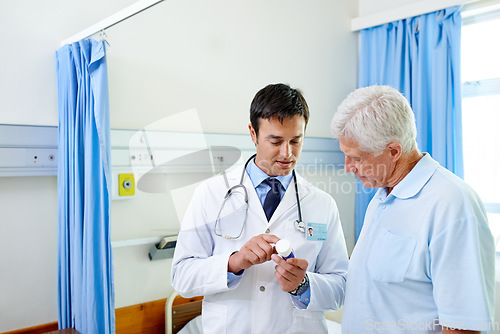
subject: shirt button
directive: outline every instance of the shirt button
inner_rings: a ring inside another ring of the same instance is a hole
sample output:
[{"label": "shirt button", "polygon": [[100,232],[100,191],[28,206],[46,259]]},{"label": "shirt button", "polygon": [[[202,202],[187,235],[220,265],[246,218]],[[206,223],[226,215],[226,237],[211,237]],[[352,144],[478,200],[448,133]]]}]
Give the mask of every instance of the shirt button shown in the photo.
[{"label": "shirt button", "polygon": [[265,233],[267,234],[270,233],[270,229],[266,229]]},{"label": "shirt button", "polygon": [[382,209],[385,209],[386,207],[386,205],[382,205]]},{"label": "shirt button", "polygon": [[263,292],[265,291],[265,287],[264,286],[260,286],[260,291]]}]

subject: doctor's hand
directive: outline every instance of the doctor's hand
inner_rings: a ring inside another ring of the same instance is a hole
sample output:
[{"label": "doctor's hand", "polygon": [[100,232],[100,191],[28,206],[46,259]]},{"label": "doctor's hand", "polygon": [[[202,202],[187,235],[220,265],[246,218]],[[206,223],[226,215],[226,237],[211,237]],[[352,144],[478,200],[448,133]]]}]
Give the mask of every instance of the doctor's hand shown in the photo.
[{"label": "doctor's hand", "polygon": [[254,265],[266,262],[271,260],[271,255],[275,252],[274,247],[270,244],[274,244],[281,239],[274,235],[261,234],[250,239],[239,251],[232,254],[229,259],[228,264],[228,271],[236,274],[237,273]]},{"label": "doctor's hand", "polygon": [[272,255],[272,260],[278,264],[275,267],[275,275],[279,282],[280,286],[283,291],[288,292],[295,290],[303,280],[305,276],[308,265],[308,261],[304,259],[292,258],[285,260],[281,257],[278,254]]}]

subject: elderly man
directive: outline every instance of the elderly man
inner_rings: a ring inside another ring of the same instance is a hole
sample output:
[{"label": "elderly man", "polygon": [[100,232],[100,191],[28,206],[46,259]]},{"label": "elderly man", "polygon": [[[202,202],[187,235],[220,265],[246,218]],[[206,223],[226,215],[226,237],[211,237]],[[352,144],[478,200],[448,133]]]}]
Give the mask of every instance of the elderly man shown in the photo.
[{"label": "elderly man", "polygon": [[494,241],[488,225],[485,209],[477,194],[462,180],[441,166],[427,153],[422,153],[417,149],[415,119],[408,101],[395,89],[385,86],[372,86],[358,89],[350,94],[339,107],[332,120],[332,134],[339,139],[341,149],[345,154],[345,170],[352,173],[368,188],[379,188],[367,209],[362,230],[350,260],[342,325],[342,334],[375,332],[434,333],[474,333],[492,328],[494,301]]}]

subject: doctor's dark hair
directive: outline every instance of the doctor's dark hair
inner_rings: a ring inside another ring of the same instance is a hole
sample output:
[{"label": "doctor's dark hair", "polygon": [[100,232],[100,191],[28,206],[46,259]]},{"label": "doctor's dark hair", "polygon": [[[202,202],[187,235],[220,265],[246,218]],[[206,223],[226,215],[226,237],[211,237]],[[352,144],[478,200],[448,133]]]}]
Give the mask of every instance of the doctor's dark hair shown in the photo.
[{"label": "doctor's dark hair", "polygon": [[275,115],[282,124],[285,118],[290,119],[298,115],[304,117],[306,127],[309,117],[309,109],[305,99],[300,91],[285,84],[279,83],[277,84],[271,84],[263,88],[257,93],[252,101],[250,109],[250,121],[257,135],[258,133],[260,119],[269,119]]}]

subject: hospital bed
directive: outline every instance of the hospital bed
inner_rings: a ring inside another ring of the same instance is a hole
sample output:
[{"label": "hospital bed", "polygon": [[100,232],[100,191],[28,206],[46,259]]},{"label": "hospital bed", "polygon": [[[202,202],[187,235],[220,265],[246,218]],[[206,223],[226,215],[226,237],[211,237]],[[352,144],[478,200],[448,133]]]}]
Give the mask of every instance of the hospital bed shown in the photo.
[{"label": "hospital bed", "polygon": [[[184,298],[175,291],[167,298],[165,309],[165,334],[202,334],[201,317],[202,297]],[[335,312],[327,312],[326,315],[327,320],[328,334],[341,334],[339,319],[341,318],[341,311]]]}]

